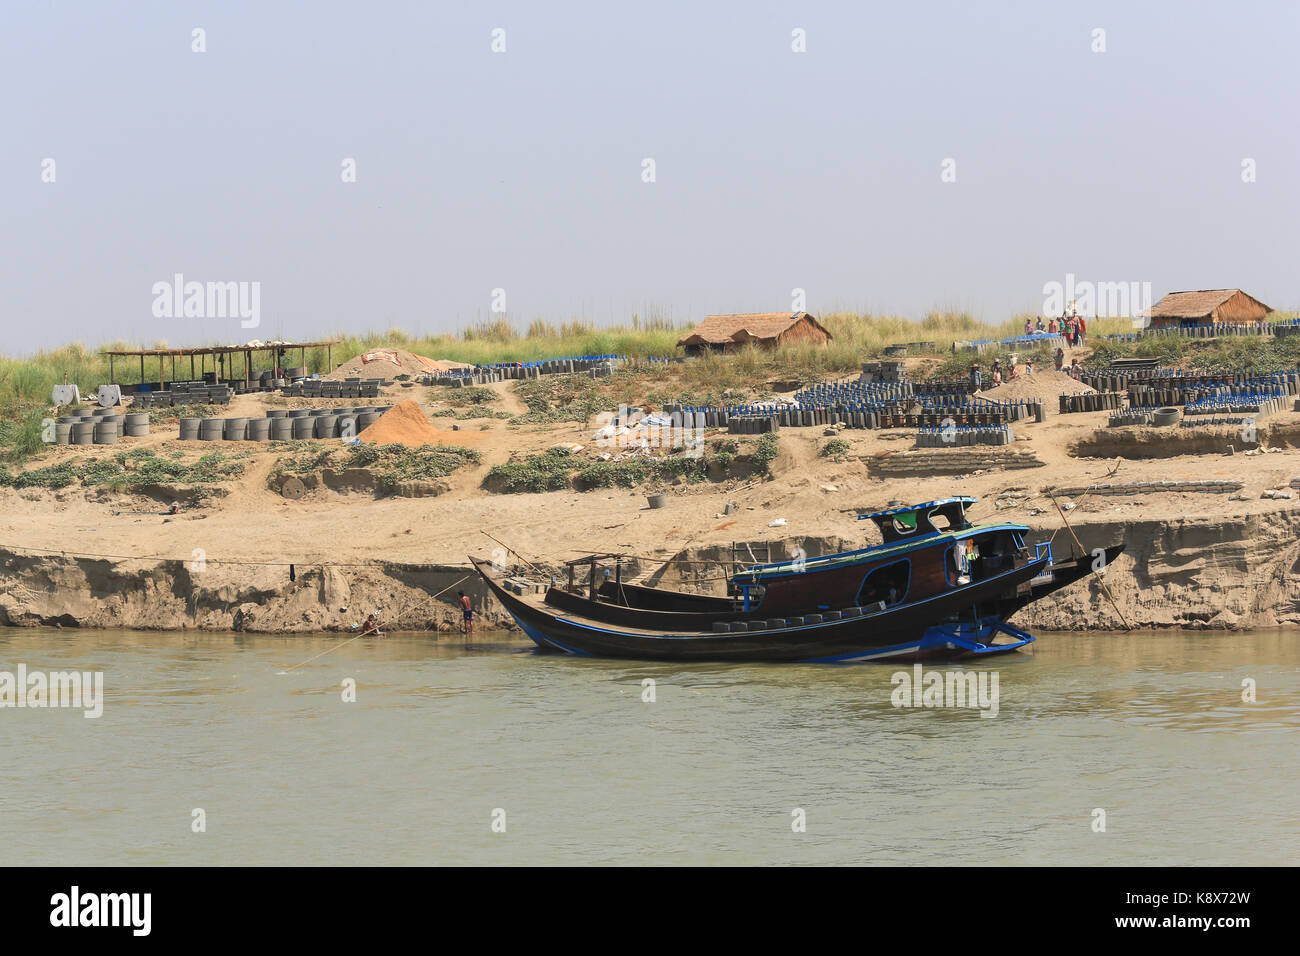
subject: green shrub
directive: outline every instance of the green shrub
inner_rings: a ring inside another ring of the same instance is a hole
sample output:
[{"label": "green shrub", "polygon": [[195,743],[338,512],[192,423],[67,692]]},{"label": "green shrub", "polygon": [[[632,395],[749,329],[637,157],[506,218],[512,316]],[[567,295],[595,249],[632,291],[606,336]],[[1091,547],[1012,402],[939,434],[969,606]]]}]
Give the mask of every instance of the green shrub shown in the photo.
[{"label": "green shrub", "polygon": [[429,480],[443,477],[470,463],[476,464],[482,459],[479,451],[459,446],[422,446],[414,448],[399,444],[379,446],[360,444],[344,448],[330,447],[322,449],[304,441],[301,449],[288,442],[282,443],[294,453],[277,459],[271,470],[271,476],[283,474],[308,474],[329,468],[363,468],[373,470],[381,485],[386,487],[408,480]]},{"label": "green shrub", "polygon": [[819,453],[821,457],[828,458],[836,461],[840,461],[847,456],[851,449],[851,445],[848,440],[841,438],[831,438],[825,442]]},{"label": "green shrub", "polygon": [[575,481],[580,488],[585,489],[618,487],[631,488],[642,484],[653,472],[650,461],[644,458],[632,458],[617,462],[596,461],[589,464],[578,471]]},{"label": "green shrub", "polygon": [[769,433],[761,436],[752,455],[752,459],[757,470],[762,474],[769,473],[771,464],[776,458],[779,452],[779,436],[774,433]]},{"label": "green shrub", "polygon": [[48,445],[45,440],[45,421],[51,417],[45,409],[37,407],[13,410],[12,417],[0,418],[0,460],[20,462],[46,449]]},{"label": "green shrub", "polygon": [[573,465],[571,458],[565,453],[552,450],[545,453],[529,456],[520,461],[495,466],[489,470],[485,480],[497,483],[503,492],[512,493],[560,490],[568,487]]}]

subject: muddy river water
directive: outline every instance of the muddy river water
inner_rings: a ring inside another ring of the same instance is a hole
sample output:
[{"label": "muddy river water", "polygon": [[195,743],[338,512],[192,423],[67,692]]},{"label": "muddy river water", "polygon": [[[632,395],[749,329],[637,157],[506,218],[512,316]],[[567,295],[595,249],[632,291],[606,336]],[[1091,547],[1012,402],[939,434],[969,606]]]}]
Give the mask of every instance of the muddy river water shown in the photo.
[{"label": "muddy river water", "polygon": [[964,686],[984,691],[960,702],[940,686],[929,702],[907,686],[917,675],[907,666],[648,664],[542,655],[508,635],[367,638],[339,647],[339,636],[299,637],[13,629],[0,631],[0,676],[39,673],[102,673],[102,715],[86,718],[86,707],[0,706],[0,740],[7,780],[0,792],[0,864],[440,864],[483,863],[1294,864],[1300,861],[1300,635],[1290,633],[1045,634],[1027,651],[977,665],[926,668],[977,673]]}]

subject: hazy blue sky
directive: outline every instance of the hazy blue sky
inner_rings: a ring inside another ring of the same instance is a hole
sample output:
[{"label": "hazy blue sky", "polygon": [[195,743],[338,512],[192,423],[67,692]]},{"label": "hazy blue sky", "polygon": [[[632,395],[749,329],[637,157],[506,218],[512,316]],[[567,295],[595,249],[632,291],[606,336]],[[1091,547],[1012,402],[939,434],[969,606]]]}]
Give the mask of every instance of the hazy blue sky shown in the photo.
[{"label": "hazy blue sky", "polygon": [[[919,315],[934,307],[966,309],[993,320],[1040,307],[1046,281],[1150,281],[1154,292],[1238,285],[1277,308],[1300,308],[1299,3],[808,3],[549,3],[3,2],[0,13],[4,148],[0,153],[2,352],[19,353],[69,340],[193,344],[403,326],[417,332],[453,329],[490,316],[492,289],[505,288],[510,320],[586,318],[601,323],[658,312],[683,320],[718,311],[786,310],[797,286],[814,313],[841,307]],[[152,285],[178,273],[193,281],[260,281],[262,326],[246,331],[233,319],[154,318]],[[341,182],[344,158],[356,158],[357,182]],[[206,53],[191,52],[193,28],[206,30]],[[1257,182],[1242,183],[1242,159],[1255,159]],[[806,30],[806,53],[791,52],[793,29]],[[944,159],[956,160],[956,183],[940,181]],[[506,53],[491,52],[493,29],[505,29]],[[1105,29],[1106,53],[1092,53],[1094,28]],[[645,157],[655,159],[655,183],[641,181]],[[41,182],[45,158],[55,159],[55,183]]]}]

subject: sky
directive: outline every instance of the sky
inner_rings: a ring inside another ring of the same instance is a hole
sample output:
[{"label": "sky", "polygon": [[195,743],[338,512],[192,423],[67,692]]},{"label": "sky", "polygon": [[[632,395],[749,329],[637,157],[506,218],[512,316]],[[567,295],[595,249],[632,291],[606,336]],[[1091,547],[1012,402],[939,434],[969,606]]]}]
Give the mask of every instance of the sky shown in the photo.
[{"label": "sky", "polygon": [[[3,146],[0,150],[0,353],[15,355],[69,342],[191,345],[403,328],[416,335],[454,330],[502,316],[523,330],[535,318],[623,324],[635,314],[687,322],[715,312],[785,311],[802,302],[813,314],[846,309],[923,317],[930,309],[965,310],[991,322],[1042,309],[1048,282],[1149,282],[1155,299],[1171,290],[1240,287],[1277,309],[1300,309],[1299,3],[785,2],[524,3],[56,2],[4,1],[0,8]],[[257,322],[158,302],[179,273],[185,282],[257,284]]]}]

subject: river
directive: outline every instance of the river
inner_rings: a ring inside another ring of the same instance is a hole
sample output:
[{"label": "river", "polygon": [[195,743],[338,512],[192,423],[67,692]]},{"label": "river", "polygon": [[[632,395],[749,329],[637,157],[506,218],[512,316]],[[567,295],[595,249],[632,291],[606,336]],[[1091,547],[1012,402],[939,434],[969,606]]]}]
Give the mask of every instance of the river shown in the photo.
[{"label": "river", "polygon": [[[0,794],[0,865],[199,864],[1294,864],[1300,861],[1300,789],[1295,768],[1300,717],[1300,635],[1289,633],[1042,634],[1028,651],[966,667],[998,678],[996,717],[968,707],[894,707],[896,665],[673,665],[543,656],[507,635],[365,638],[304,663],[342,638],[0,629],[0,671],[103,671],[103,716],[89,720],[77,709],[0,708],[0,745],[7,777]],[[1243,703],[1243,681],[1255,682],[1257,701]]]}]

